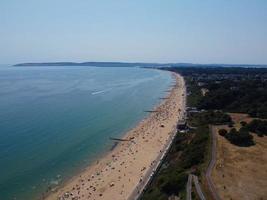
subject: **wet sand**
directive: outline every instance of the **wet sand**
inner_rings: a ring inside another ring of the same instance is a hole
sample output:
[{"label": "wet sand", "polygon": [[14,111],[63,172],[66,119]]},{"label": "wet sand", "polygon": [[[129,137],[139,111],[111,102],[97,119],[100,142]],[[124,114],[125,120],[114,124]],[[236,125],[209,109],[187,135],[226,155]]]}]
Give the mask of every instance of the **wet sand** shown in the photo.
[{"label": "wet sand", "polygon": [[86,168],[83,172],[69,180],[56,191],[50,194],[45,200],[83,200],[87,199],[98,200],[122,200],[129,199],[130,196],[133,197],[133,192],[147,179],[147,175],[158,161],[159,154],[165,151],[176,129],[176,125],[179,119],[182,119],[185,108],[185,86],[183,78],[179,75],[173,73],[176,83],[170,91],[166,98],[155,109],[156,112],[152,112],[148,117],[143,120],[133,129],[126,134],[123,139],[129,139],[129,141],[119,142],[114,149],[109,152],[102,158]]}]

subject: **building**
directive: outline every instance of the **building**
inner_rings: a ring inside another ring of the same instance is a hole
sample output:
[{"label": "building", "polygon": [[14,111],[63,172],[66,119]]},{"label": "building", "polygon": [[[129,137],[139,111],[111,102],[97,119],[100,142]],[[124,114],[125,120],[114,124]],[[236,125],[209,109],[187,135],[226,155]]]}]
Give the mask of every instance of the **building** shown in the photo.
[{"label": "building", "polygon": [[179,120],[181,121],[178,121],[177,126],[177,130],[180,131],[186,131],[187,129],[187,122],[183,120]]}]

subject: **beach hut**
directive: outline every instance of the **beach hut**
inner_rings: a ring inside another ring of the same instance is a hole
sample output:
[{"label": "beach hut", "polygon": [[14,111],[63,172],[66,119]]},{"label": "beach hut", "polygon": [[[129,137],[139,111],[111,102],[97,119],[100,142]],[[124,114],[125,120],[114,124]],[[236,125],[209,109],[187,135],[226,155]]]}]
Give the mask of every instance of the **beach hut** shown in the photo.
[{"label": "beach hut", "polygon": [[183,120],[179,120],[181,121],[178,121],[177,126],[177,130],[179,131],[183,131],[187,130],[187,122]]}]

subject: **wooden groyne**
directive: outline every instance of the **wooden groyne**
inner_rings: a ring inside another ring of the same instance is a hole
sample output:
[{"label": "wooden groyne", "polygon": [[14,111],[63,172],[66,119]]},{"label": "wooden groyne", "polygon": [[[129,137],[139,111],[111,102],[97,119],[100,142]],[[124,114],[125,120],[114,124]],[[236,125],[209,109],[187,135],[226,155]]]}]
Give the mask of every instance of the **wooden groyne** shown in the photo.
[{"label": "wooden groyne", "polygon": [[156,112],[160,112],[156,110],[146,110],[143,112],[147,112],[151,113]]},{"label": "wooden groyne", "polygon": [[111,137],[108,139],[118,141],[123,141],[123,142],[127,141],[131,141],[131,139],[124,139]]}]

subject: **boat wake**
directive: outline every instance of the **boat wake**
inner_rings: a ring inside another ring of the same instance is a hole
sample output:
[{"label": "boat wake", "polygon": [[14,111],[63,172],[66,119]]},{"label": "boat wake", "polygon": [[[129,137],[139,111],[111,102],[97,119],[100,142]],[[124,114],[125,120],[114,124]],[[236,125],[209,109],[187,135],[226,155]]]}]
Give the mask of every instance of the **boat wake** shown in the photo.
[{"label": "boat wake", "polygon": [[95,95],[100,94],[106,92],[106,90],[102,90],[100,91],[93,92],[90,94]]}]

